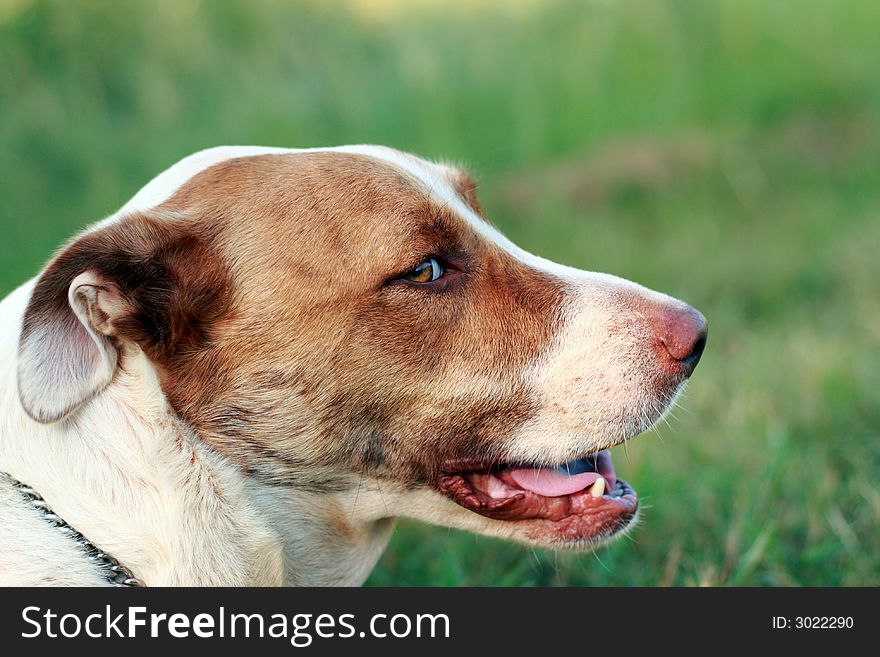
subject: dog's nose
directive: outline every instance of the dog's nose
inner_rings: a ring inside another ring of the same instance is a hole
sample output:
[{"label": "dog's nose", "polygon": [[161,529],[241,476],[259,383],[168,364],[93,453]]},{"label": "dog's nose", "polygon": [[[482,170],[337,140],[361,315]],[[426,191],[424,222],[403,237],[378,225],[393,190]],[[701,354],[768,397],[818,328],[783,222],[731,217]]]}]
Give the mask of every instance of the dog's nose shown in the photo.
[{"label": "dog's nose", "polygon": [[685,304],[674,308],[664,309],[659,320],[657,328],[657,334],[662,344],[677,366],[684,369],[686,376],[690,375],[698,363],[704,350],[707,337],[707,323],[705,317],[694,308]]}]

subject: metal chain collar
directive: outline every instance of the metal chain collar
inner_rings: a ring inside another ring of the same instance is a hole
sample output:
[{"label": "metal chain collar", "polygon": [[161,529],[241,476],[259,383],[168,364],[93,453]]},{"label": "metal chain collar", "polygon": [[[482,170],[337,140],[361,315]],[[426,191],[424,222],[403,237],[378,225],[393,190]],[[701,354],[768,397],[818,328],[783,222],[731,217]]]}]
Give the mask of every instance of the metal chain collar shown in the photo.
[{"label": "metal chain collar", "polygon": [[96,566],[105,570],[107,579],[112,585],[120,587],[141,587],[146,586],[142,581],[134,577],[132,573],[117,560],[101,550],[87,539],[78,531],[57,515],[35,490],[4,472],[0,470],[0,476],[5,477],[33,508],[40,512],[43,518],[53,526],[57,528],[85,549],[89,559],[93,561]]}]

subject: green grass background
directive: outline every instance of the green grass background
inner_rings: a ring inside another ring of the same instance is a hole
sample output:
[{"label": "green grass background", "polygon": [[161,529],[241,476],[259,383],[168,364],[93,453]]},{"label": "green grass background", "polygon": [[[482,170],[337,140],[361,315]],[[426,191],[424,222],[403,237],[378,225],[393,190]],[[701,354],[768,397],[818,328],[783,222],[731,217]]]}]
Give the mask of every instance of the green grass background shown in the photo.
[{"label": "green grass background", "polygon": [[712,325],[708,348],[682,404],[670,421],[614,452],[618,471],[640,490],[643,523],[626,539],[593,555],[556,554],[404,521],[369,583],[389,585],[879,585],[880,577],[880,7],[876,0],[736,0],[396,2],[66,1],[0,0],[0,295],[32,275],[71,232],[119,208],[145,181],[188,152],[222,143],[312,146],[372,142],[468,163],[478,173],[486,213],[512,238],[533,252],[575,266],[615,273],[680,297],[703,310]]}]

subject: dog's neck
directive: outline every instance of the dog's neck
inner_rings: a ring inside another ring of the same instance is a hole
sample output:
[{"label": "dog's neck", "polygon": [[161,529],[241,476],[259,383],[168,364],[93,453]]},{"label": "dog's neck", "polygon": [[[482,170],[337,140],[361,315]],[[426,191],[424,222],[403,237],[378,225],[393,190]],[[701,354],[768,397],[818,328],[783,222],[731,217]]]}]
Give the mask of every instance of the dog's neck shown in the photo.
[{"label": "dog's neck", "polygon": [[[0,468],[39,491],[55,512],[94,543],[124,564],[149,585],[359,585],[367,577],[390,537],[392,521],[354,510],[347,494],[330,497],[271,487],[251,480],[202,441],[168,407],[153,368],[140,351],[124,354],[124,365],[106,391],[65,420],[44,426],[27,417],[18,400],[16,382],[16,355],[21,319],[32,285],[28,283],[0,303]],[[0,555],[17,546],[3,544],[17,539],[0,537]],[[65,568],[63,563],[51,563],[51,568]],[[45,522],[35,513],[33,522]],[[365,513],[371,505],[359,504]]]}]

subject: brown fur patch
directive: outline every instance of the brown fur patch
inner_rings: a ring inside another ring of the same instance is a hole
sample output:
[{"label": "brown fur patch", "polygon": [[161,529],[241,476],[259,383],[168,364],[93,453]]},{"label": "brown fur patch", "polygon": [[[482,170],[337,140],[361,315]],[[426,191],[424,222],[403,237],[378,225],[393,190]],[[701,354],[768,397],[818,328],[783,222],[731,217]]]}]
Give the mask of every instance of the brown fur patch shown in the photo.
[{"label": "brown fur patch", "polygon": [[227,271],[212,244],[213,238],[207,226],[161,217],[132,215],[97,232],[88,233],[61,250],[45,271],[36,285],[26,313],[22,334],[22,341],[38,326],[46,324],[52,316],[72,313],[68,305],[68,290],[73,279],[82,272],[92,271],[116,286],[127,302],[128,311],[113,323],[112,338],[137,343],[150,358],[158,362],[169,362],[208,344],[210,329],[228,306],[230,288],[226,279]]}]

